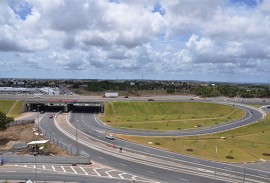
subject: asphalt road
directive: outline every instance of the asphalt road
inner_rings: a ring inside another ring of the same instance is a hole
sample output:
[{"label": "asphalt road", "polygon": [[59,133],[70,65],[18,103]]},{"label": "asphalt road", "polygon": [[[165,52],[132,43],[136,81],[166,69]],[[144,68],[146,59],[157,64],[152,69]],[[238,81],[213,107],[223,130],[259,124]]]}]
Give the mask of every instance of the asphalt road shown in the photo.
[{"label": "asphalt road", "polygon": [[[215,133],[219,132],[226,131],[233,129],[253,123],[258,121],[264,118],[264,114],[259,110],[251,107],[238,104],[231,104],[225,103],[228,105],[234,105],[234,106],[243,110],[247,113],[246,114],[245,118],[238,121],[235,121],[230,123],[226,123],[205,128],[199,128],[195,130],[172,131],[168,132],[150,131],[141,131],[129,130],[112,128],[112,127],[106,125],[98,119],[97,119],[95,115],[91,114],[88,115],[86,114],[83,120],[88,122],[90,124],[88,128],[93,129],[96,131],[100,131],[113,133],[130,135],[145,136],[188,136],[201,135]],[[71,117],[71,121],[75,121],[79,119],[79,121],[83,121],[82,120],[80,117],[72,118]],[[84,129],[83,127],[82,130]]]},{"label": "asphalt road", "polygon": [[[244,166],[242,165],[234,165],[209,161],[177,154],[157,149],[151,148],[141,145],[132,143],[118,139],[112,140],[105,139],[105,134],[100,134],[98,130],[93,130],[92,125],[96,119],[92,114],[80,113],[75,113],[71,115],[71,121],[77,121],[78,123],[77,125],[78,129],[96,140],[104,141],[102,142],[116,145],[117,147],[122,146],[126,150],[142,156],[150,157],[154,157],[160,160],[165,161],[168,163],[172,162],[182,164],[178,166],[188,167],[194,168],[195,171],[200,170],[211,172],[215,171],[215,169],[220,172],[231,174],[235,176],[243,176]],[[248,174],[252,176],[262,175],[262,180],[266,177],[270,179],[270,174],[267,172],[257,171],[253,169],[246,168],[245,171]],[[146,158],[149,159],[151,158]]]},{"label": "asphalt road", "polygon": [[[101,132],[105,131],[118,132],[111,128],[103,125],[98,122],[93,114],[79,113],[70,115],[70,122],[77,122],[77,126],[79,130],[79,152],[81,153],[90,155],[93,161],[115,168],[115,169],[124,171],[150,181],[157,182],[206,182],[241,182],[245,181],[250,182],[269,182],[270,178],[270,173],[265,171],[261,171],[240,166],[213,162],[185,156],[168,152],[131,143],[117,139],[113,141],[107,140]],[[40,126],[48,133],[55,138],[59,140],[74,147],[78,146],[75,140],[75,130],[69,131],[72,129],[67,128],[68,124],[61,126],[62,130],[56,127],[54,121],[45,114],[40,123]],[[227,130],[254,122],[262,118],[262,114],[255,110],[250,108],[246,109],[247,113],[246,119],[229,125],[236,124],[238,126],[230,126]],[[183,135],[192,135],[206,133],[213,133],[219,130],[226,130],[223,125],[214,128],[200,129],[195,131],[180,132],[172,132],[169,134],[163,133],[162,135],[168,136]],[[122,153],[112,147],[112,143],[113,145],[125,147]],[[44,173],[44,177],[48,176],[55,180],[59,180],[59,175],[48,175]],[[77,176],[75,182],[83,182],[85,177]],[[110,182],[107,180],[103,180],[99,176],[95,182]],[[74,181],[73,177],[65,176],[65,180]],[[19,178],[20,173],[17,173],[10,176]],[[138,132],[120,131],[123,133],[134,133],[137,135]],[[169,98],[169,100],[180,100],[177,96],[176,98]],[[160,133],[152,132],[152,135],[161,135]],[[147,100],[147,98],[133,99],[136,100]],[[139,132],[139,135],[147,134],[145,132]],[[160,100],[167,100],[165,97]],[[187,97],[183,100],[189,100]]]}]

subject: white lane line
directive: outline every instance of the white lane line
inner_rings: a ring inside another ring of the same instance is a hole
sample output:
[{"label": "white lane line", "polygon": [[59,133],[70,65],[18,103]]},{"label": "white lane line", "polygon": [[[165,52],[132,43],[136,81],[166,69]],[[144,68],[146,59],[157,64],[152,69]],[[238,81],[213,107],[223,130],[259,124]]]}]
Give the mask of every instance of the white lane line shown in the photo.
[{"label": "white lane line", "polygon": [[103,159],[103,157],[98,157],[99,159]]},{"label": "white lane line", "polygon": [[120,163],[120,165],[124,166],[128,166],[127,165]]},{"label": "white lane line", "polygon": [[15,171],[5,171],[8,173],[13,173],[17,171]]},{"label": "white lane line", "polygon": [[54,172],[55,171],[56,171],[55,167],[52,165],[51,166]]},{"label": "white lane line", "polygon": [[105,172],[108,176],[112,178],[113,176],[108,173],[114,171],[114,169],[111,170]]},{"label": "white lane line", "polygon": [[228,167],[224,167],[222,168],[232,170],[232,168]]},{"label": "white lane line", "polygon": [[268,177],[267,175],[259,174],[258,175],[260,176],[269,178]]},{"label": "white lane line", "polygon": [[90,175],[81,167],[80,168],[86,175]]},{"label": "white lane line", "polygon": [[149,173],[155,174],[153,173],[155,172],[150,171],[146,171]]},{"label": "white lane line", "polygon": [[71,166],[69,167],[75,172],[73,173],[78,174],[75,169]]},{"label": "white lane line", "polygon": [[189,181],[185,179],[179,178],[180,181],[188,182]]},{"label": "white lane line", "polygon": [[97,169],[103,169],[101,168],[97,168],[92,170],[99,176],[102,176],[98,173],[100,172],[97,172]]},{"label": "white lane line", "polygon": [[64,172],[66,172],[65,168],[62,166],[61,167]]},{"label": "white lane line", "polygon": [[117,175],[122,179],[125,179],[122,175],[128,174],[126,173],[122,173]]}]

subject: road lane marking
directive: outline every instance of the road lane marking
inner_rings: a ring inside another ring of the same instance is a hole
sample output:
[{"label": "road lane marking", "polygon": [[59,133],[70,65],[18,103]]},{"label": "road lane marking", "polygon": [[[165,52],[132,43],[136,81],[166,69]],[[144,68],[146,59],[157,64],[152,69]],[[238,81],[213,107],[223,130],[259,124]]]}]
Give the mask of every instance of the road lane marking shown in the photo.
[{"label": "road lane marking", "polygon": [[122,179],[125,179],[122,175],[128,174],[126,173],[122,173],[117,175]]},{"label": "road lane marking", "polygon": [[150,171],[146,171],[153,174],[155,173],[151,171]]},{"label": "road lane marking", "polygon": [[264,177],[268,178],[268,176],[266,175],[260,174],[258,175]]},{"label": "road lane marking", "polygon": [[17,171],[15,171],[5,171],[8,173],[13,173]]},{"label": "road lane marking", "polygon": [[65,168],[62,166],[61,167],[64,172],[66,172]]},{"label": "road lane marking", "polygon": [[86,169],[85,171],[83,167],[80,167],[80,168],[86,175],[90,175],[86,172]]},{"label": "road lane marking", "polygon": [[128,166],[127,165],[120,163],[120,165],[124,166]]},{"label": "road lane marking", "polygon": [[179,178],[180,181],[188,182],[189,181],[185,179]]},{"label": "road lane marking", "polygon": [[99,159],[103,159],[103,157],[98,157]]},{"label": "road lane marking", "polygon": [[101,176],[97,170],[98,169],[103,169],[101,168],[97,168],[92,170],[99,176]]},{"label": "road lane marking", "polygon": [[52,165],[51,166],[54,172],[55,171],[56,171],[55,167]]},{"label": "road lane marking", "polygon": [[75,169],[71,166],[69,167],[75,172],[73,173],[78,174]]},{"label": "road lane marking", "polygon": [[105,172],[108,176],[112,178],[113,176],[108,173],[114,171],[114,169],[111,170]]}]

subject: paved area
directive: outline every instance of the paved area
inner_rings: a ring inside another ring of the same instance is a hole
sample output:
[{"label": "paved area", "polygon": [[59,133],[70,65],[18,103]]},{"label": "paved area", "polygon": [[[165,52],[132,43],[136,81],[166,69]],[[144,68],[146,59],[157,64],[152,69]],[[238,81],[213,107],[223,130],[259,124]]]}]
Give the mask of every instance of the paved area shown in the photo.
[{"label": "paved area", "polygon": [[154,181],[141,177],[134,175],[118,170],[107,167],[96,165],[92,166],[82,165],[73,166],[65,165],[61,165],[41,164],[36,165],[34,164],[16,164],[12,166],[14,166],[25,169],[36,169],[39,171],[45,170],[48,171],[53,171],[58,173],[71,174],[75,174],[79,176],[81,175],[88,176],[94,176],[106,178],[117,179],[134,181],[139,182],[154,182]]}]

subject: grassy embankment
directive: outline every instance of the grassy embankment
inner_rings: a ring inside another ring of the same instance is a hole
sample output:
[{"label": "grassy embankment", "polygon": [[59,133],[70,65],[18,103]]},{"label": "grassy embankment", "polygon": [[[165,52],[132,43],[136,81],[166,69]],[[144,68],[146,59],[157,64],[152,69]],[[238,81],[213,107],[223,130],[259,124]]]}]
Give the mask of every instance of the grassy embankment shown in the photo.
[{"label": "grassy embankment", "polygon": [[109,125],[119,128],[141,129],[148,130],[160,130],[164,131],[173,130],[179,130],[188,129],[196,127],[205,127],[214,125],[220,123],[230,122],[244,117],[245,112],[232,106],[209,103],[185,102],[113,102],[105,104],[105,117],[102,118],[103,121]]},{"label": "grassy embankment", "polygon": [[14,118],[18,116],[20,113],[20,111],[23,105],[23,102],[22,101],[8,100],[0,100],[0,111],[4,112],[6,114],[10,117],[14,117]]},{"label": "grassy embankment", "polygon": [[[116,135],[120,138],[130,141],[154,147],[164,149],[169,151],[187,155],[194,156],[206,159],[228,162],[242,162],[261,161],[260,157],[265,160],[270,160],[270,156],[263,155],[264,153],[268,153],[270,155],[270,115],[268,115],[265,119],[257,123],[253,124],[226,132],[216,134],[200,136],[186,137],[142,137],[130,136]],[[233,159],[226,159],[227,155],[233,157]],[[222,139],[221,137],[226,137],[226,139]],[[188,151],[188,149],[192,149],[192,151]]]}]

